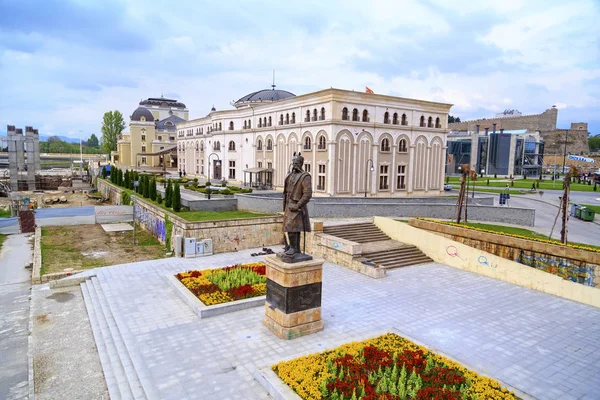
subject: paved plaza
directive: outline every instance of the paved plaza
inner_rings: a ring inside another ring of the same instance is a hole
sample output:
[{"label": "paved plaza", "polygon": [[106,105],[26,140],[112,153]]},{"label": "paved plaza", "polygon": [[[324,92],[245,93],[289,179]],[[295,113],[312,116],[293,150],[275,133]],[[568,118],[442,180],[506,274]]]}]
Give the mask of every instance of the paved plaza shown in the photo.
[{"label": "paved plaza", "polygon": [[284,358],[331,348],[346,342],[367,338],[395,329],[523,392],[539,399],[593,399],[600,393],[600,310],[592,307],[436,263],[391,270],[385,279],[375,280],[330,263],[324,263],[322,312],[325,328],[322,332],[289,341],[278,339],[261,324],[265,309],[261,307],[201,320],[175,293],[167,283],[165,275],[187,270],[218,267],[257,260],[249,255],[259,250],[253,249],[203,258],[155,260],[102,268],[87,273],[95,272],[128,351],[132,353],[135,368],[146,372],[156,394],[166,399],[267,399],[267,393],[253,378],[254,368],[268,366]]}]

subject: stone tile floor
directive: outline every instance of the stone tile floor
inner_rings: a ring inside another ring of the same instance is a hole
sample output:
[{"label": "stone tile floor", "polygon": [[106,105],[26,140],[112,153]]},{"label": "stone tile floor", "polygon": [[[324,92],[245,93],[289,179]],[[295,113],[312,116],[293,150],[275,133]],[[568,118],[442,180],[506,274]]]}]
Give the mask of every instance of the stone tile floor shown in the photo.
[{"label": "stone tile floor", "polygon": [[290,341],[279,340],[262,325],[263,307],[200,320],[169,286],[164,275],[186,270],[218,267],[239,263],[257,261],[260,257],[250,257],[257,248],[203,258],[154,260],[96,269],[113,313],[118,314],[127,326],[118,326],[134,337],[143,359],[164,399],[267,399],[267,393],[252,377],[255,366],[263,367],[294,355],[324,350],[347,342],[377,335],[394,328],[475,368],[479,372],[501,380],[536,398],[545,399],[591,399],[600,397],[600,309],[435,263],[388,271],[387,278],[375,280],[330,263],[324,264],[322,312],[325,328],[322,332]]}]

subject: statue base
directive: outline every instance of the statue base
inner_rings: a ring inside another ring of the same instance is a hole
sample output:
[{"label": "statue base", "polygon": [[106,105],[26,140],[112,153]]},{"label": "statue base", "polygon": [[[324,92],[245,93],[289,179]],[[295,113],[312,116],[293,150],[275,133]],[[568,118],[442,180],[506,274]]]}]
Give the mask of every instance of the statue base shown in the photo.
[{"label": "statue base", "polygon": [[323,330],[323,325],[321,317],[322,267],[324,259],[311,259],[304,261],[297,261],[293,263],[287,263],[278,255],[269,255],[264,257],[266,266],[267,291],[263,324],[279,338],[289,340]]},{"label": "statue base", "polygon": [[291,255],[286,255],[285,252],[281,252],[276,254],[279,259],[286,263],[295,263],[307,261],[314,259],[311,255],[303,253],[296,253],[290,256]]}]

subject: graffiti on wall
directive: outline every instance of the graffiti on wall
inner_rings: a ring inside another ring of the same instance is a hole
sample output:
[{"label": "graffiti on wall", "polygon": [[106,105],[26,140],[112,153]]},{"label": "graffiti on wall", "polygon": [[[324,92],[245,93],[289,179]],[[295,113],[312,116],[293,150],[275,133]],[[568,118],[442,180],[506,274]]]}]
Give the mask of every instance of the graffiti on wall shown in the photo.
[{"label": "graffiti on wall", "polygon": [[568,280],[588,286],[597,286],[597,282],[594,282],[595,274],[594,269],[599,267],[592,265],[587,265],[583,262],[579,262],[567,259],[544,254],[527,251],[521,251],[519,256],[516,261],[522,264],[539,269],[544,271],[561,277]]},{"label": "graffiti on wall", "polygon": [[164,242],[166,241],[166,228],[164,220],[157,218],[155,214],[151,212],[147,209],[136,204],[135,203],[134,210],[134,215],[135,221],[141,225],[155,237]]}]

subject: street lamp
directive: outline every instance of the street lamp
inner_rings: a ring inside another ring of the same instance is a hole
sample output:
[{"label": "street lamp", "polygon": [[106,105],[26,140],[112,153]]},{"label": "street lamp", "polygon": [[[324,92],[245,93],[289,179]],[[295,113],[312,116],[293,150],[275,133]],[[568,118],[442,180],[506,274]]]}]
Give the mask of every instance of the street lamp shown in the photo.
[{"label": "street lamp", "polygon": [[366,163],[365,176],[365,193],[364,197],[366,198],[367,197],[368,189],[368,177],[369,165],[369,161],[371,164],[370,171],[373,172],[374,170],[373,161],[372,159],[368,159]]}]

